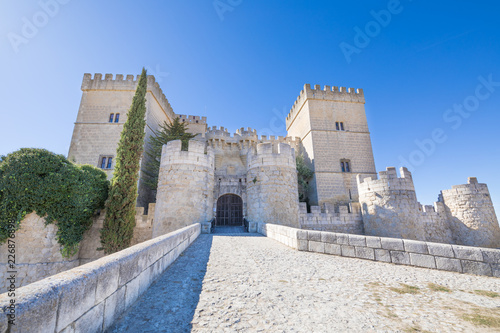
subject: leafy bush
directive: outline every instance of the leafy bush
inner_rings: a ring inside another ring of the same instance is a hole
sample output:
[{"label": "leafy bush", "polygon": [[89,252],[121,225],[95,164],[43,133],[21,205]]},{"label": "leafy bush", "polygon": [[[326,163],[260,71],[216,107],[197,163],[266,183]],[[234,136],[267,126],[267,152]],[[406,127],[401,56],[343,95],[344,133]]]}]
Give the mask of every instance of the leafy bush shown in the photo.
[{"label": "leafy bush", "polygon": [[75,165],[68,161],[64,156],[55,154],[44,149],[23,148],[6,156],[0,160],[0,244],[8,239],[9,224],[14,222],[16,230],[20,228],[20,224],[26,215],[35,212],[40,216],[44,217],[47,224],[54,223],[58,226],[57,239],[62,246],[61,253],[68,258],[77,252],[79,243],[82,239],[84,232],[92,226],[92,217],[96,210],[103,207],[108,194],[109,183],[104,172],[94,167],[87,165]]}]

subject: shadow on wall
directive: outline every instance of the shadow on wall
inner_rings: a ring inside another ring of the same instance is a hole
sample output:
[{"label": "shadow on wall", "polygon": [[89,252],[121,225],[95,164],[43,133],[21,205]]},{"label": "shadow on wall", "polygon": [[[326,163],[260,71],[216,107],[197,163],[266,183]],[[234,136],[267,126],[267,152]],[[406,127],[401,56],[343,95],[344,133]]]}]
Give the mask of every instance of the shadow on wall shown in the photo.
[{"label": "shadow on wall", "polygon": [[213,239],[211,235],[200,235],[196,241],[182,254],[178,258],[161,276],[115,323],[107,332],[155,332],[162,328],[172,332],[190,332],[192,328],[192,322],[199,300],[211,250]]}]

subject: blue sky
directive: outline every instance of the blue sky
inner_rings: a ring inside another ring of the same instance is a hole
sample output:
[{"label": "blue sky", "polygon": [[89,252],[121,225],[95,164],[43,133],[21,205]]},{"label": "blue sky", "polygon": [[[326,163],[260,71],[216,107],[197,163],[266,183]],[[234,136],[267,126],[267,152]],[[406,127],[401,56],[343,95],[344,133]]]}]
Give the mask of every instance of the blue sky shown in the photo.
[{"label": "blue sky", "polygon": [[367,114],[377,170],[412,163],[418,199],[425,205],[435,201],[440,190],[465,182],[470,175],[489,185],[497,211],[500,207],[499,155],[500,89],[500,77],[499,3],[495,1],[426,1],[420,0],[382,1],[258,1],[239,0],[135,1],[53,0],[31,1],[0,0],[0,53],[3,79],[0,83],[0,156],[23,147],[42,147],[66,156],[81,97],[80,85],[84,73],[138,74],[144,65],[155,75],[176,113],[207,116],[209,124],[227,127],[233,131],[242,126],[255,128],[262,134],[285,135],[284,118],[305,83],[364,88]]}]

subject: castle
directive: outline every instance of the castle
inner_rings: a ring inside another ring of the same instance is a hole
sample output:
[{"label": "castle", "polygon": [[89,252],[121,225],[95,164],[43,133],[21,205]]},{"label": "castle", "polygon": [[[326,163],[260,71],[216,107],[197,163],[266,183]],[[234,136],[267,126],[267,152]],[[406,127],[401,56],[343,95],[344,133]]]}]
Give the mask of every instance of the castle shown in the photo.
[{"label": "castle", "polygon": [[[188,132],[198,135],[189,142],[188,151],[182,151],[180,141],[171,142],[163,148],[157,194],[150,190],[139,180],[138,207],[146,207],[155,201],[152,238],[194,223],[203,223],[207,232],[209,223],[214,217],[216,225],[242,225],[245,218],[252,229],[260,221],[306,229],[352,233],[486,247],[500,247],[500,229],[487,186],[470,177],[468,183],[441,192],[439,201],[430,206],[423,206],[417,200],[411,173],[402,167],[399,178],[395,168],[390,168],[377,174],[364,106],[365,102],[363,90],[339,87],[305,85],[286,119],[287,137],[259,137],[256,129],[242,128],[231,134],[223,127],[207,127],[207,117],[176,115],[153,75],[148,77],[146,124],[146,140],[164,122],[171,123],[175,117],[188,124]],[[94,165],[103,169],[111,178],[117,145],[138,80],[132,76],[106,74],[103,80],[102,74],[84,74],[82,86],[82,98],[68,155],[69,159],[77,163]],[[305,203],[299,203],[296,164],[296,154],[302,154],[307,164],[315,173],[309,184],[310,213]]]}]

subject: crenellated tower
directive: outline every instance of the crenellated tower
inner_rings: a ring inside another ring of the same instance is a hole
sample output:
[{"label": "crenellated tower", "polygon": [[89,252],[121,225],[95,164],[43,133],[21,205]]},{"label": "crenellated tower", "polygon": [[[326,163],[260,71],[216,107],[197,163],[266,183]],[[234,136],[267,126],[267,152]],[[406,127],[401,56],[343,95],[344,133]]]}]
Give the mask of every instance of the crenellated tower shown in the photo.
[{"label": "crenellated tower", "polygon": [[201,223],[209,221],[213,218],[213,205],[214,199],[213,195],[214,181],[214,154],[211,147],[207,147],[205,142],[194,140],[189,141],[188,151],[181,151],[181,140],[174,140],[163,146],[157,194],[157,200],[152,234],[153,238],[179,229],[194,223]]},{"label": "crenellated tower", "polygon": [[452,186],[452,189],[444,190],[441,193],[441,198],[444,203],[447,212],[449,216],[450,226],[458,244],[473,246],[491,247],[496,248],[500,247],[500,229],[498,221],[487,185],[483,183],[479,183],[476,177],[470,177],[467,184]]},{"label": "crenellated tower", "polygon": [[324,204],[338,206],[358,201],[356,175],[360,173],[362,177],[376,176],[376,172],[372,148],[364,106],[365,102],[363,90],[350,88],[325,86],[322,90],[318,84],[313,88],[307,83],[298,97],[286,119],[288,136],[299,137],[302,143],[304,158],[314,171],[314,177],[310,184],[311,188],[309,196],[310,204],[323,206]]},{"label": "crenellated tower", "polygon": [[248,163],[247,180],[247,195],[248,199],[247,214],[248,220],[252,222],[264,222],[290,226],[300,228],[297,175],[294,150],[288,144],[282,143],[261,143],[256,146],[255,151],[250,151],[247,159]]}]

